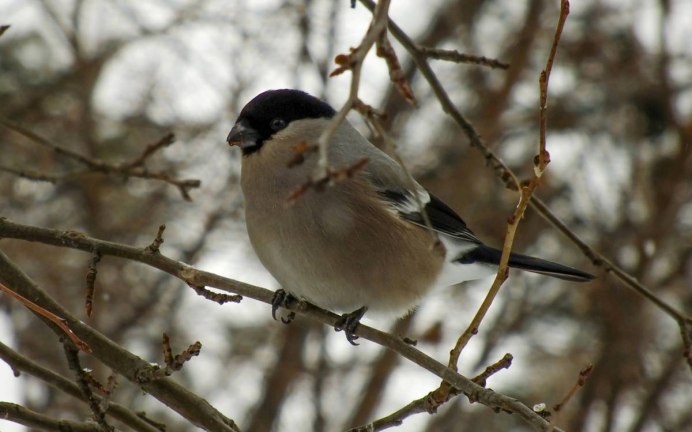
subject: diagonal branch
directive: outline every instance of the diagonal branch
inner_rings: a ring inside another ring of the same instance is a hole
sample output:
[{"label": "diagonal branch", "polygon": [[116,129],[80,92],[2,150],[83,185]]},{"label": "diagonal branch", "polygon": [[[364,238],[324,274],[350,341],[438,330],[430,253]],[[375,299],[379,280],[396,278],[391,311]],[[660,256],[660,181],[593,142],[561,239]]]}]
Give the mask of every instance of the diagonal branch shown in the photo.
[{"label": "diagonal branch", "polygon": [[467,54],[454,50],[425,47],[420,47],[421,52],[425,54],[428,58],[447,61],[457,63],[462,63],[473,64],[490,67],[491,68],[508,69],[510,65],[495,59],[485,58],[487,57]]},{"label": "diagonal branch", "polygon": [[[680,329],[683,345],[683,355],[692,370],[692,317],[686,315],[657,296],[649,289],[602,254],[591,248],[582,240],[554,214],[540,198],[533,196],[529,202],[530,206],[543,218],[549,222],[560,232],[577,245],[584,255],[588,257],[594,265],[611,273],[628,288],[649,301],[676,321]],[[443,110],[457,123],[469,140],[472,147],[480,151],[495,173],[503,182],[508,189],[520,191],[518,177],[483,141],[473,126],[454,105],[449,96],[432,69],[424,52],[397,24],[389,19],[389,31],[402,45],[409,53],[423,76],[428,82]],[[375,4],[372,0],[359,0],[366,7],[373,12]]]},{"label": "diagonal branch", "polygon": [[358,93],[363,62],[369,51],[381,37],[382,33],[386,32],[388,20],[388,12],[390,0],[381,0],[373,8],[373,18],[369,28],[359,46],[348,55],[338,55],[335,60],[340,66],[330,76],[341,73],[346,70],[351,70],[352,76],[348,99],[331,121],[318,140],[319,157],[314,178],[319,179],[325,178],[328,172],[329,165],[328,156],[328,147],[337,129],[344,121],[358,99]]},{"label": "diagonal branch", "polygon": [[56,419],[31,410],[20,405],[8,402],[0,402],[0,419],[9,420],[22,425],[35,428],[38,430],[62,432],[66,431],[77,432],[102,432],[102,429],[95,423],[82,422],[60,419]]},{"label": "diagonal branch", "polygon": [[[237,432],[238,428],[232,420],[227,418],[207,402],[184,387],[168,379],[155,379],[157,368],[123,348],[72,315],[41,289],[0,251],[0,280],[24,297],[29,298],[39,306],[65,319],[72,330],[92,348],[92,355],[113,370],[128,379],[196,425],[209,431],[228,432]],[[53,240],[55,245],[83,244],[85,251],[94,249],[95,244],[78,240],[87,236],[76,235],[72,232],[66,236],[52,236],[59,231],[47,230],[54,232],[47,233]],[[114,243],[102,242],[100,246],[104,255],[111,255],[105,250],[110,250],[107,244],[113,247]],[[0,218],[0,227],[9,228],[5,219]],[[140,253],[152,257],[160,255],[147,254],[140,249]],[[33,231],[26,227],[25,233]],[[186,266],[179,262],[179,268]],[[0,238],[6,236],[0,233]]]},{"label": "diagonal branch", "polygon": [[[47,309],[58,311],[66,318],[75,332],[91,346],[96,357],[127,378],[140,384],[145,390],[195,423],[211,424],[215,430],[235,430],[234,424],[230,427],[223,416],[206,403],[171,381],[164,379],[141,382],[141,376],[151,372],[151,366],[121,348],[72,316],[43,292],[0,253],[0,275],[13,281],[12,286],[22,294],[31,294],[31,298],[37,298],[36,302]],[[143,263],[168,273],[193,286],[208,286],[258,300],[270,305],[272,301],[273,291],[240,282],[197,269],[159,254],[148,253],[145,249],[128,246],[89,237],[82,233],[41,228],[19,224],[0,218],[0,238],[12,238],[81,250],[87,253],[97,250],[104,256],[113,256]],[[551,425],[518,400],[482,387],[418,350],[400,338],[361,324],[355,329],[357,335],[394,351],[416,364],[436,375],[473,401],[498,410],[514,413],[537,430],[548,431]],[[340,316],[304,302],[287,305],[289,310],[333,327]],[[226,425],[226,429],[219,429],[220,425]],[[178,398],[187,401],[184,405]]]},{"label": "diagonal branch", "polygon": [[105,174],[116,174],[127,178],[131,177],[163,181],[176,187],[185,200],[191,201],[190,190],[201,187],[201,181],[196,179],[177,179],[165,172],[148,170],[144,164],[145,160],[159,150],[173,143],[172,133],[167,135],[157,142],[149,145],[139,157],[128,163],[120,164],[114,164],[91,158],[53,142],[46,138],[20,125],[0,117],[0,125],[25,137],[33,142],[49,149],[59,155],[77,162],[87,169],[60,175],[53,175],[38,173],[28,170],[18,170],[10,167],[0,166],[0,170],[33,180],[55,183],[61,180],[71,179],[89,172],[95,172]]},{"label": "diagonal branch", "polygon": [[18,301],[38,315],[42,316],[56,325],[70,340],[74,345],[85,352],[91,352],[89,345],[79,338],[68,325],[67,320],[49,311],[17,293],[0,282],[0,290]]},{"label": "diagonal branch", "polygon": [[[36,377],[50,386],[63,392],[75,398],[83,400],[83,395],[77,385],[60,375],[40,365],[20,354],[1,342],[0,343],[0,358],[14,370],[15,374],[24,373]],[[121,405],[111,401],[106,410],[106,414],[111,417],[118,420],[134,430],[142,432],[161,432],[153,427],[148,423],[140,418],[140,416]]]}]

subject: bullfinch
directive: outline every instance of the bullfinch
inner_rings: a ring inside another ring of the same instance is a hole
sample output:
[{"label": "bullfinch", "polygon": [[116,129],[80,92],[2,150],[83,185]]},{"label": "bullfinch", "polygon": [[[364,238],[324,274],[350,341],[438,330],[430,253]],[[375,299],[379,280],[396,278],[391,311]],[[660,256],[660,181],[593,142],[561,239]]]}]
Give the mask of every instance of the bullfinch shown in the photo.
[{"label": "bullfinch", "polygon": [[[261,262],[282,286],[274,298],[273,311],[293,297],[333,311],[345,312],[335,328],[345,331],[348,341],[354,343],[356,326],[366,311],[403,314],[410,310],[434,287],[451,285],[496,274],[502,251],[483,244],[452,209],[409,177],[397,162],[371,143],[346,121],[337,128],[328,146],[327,156],[332,172],[348,173],[323,188],[310,182],[316,171],[318,154],[315,150],[319,137],[337,113],[329,104],[302,91],[290,89],[264,91],[244,106],[226,141],[242,150],[241,186],[245,201],[245,216],[250,241]],[[509,267],[578,282],[590,281],[595,276],[571,267],[538,258],[512,253],[509,259]]]}]

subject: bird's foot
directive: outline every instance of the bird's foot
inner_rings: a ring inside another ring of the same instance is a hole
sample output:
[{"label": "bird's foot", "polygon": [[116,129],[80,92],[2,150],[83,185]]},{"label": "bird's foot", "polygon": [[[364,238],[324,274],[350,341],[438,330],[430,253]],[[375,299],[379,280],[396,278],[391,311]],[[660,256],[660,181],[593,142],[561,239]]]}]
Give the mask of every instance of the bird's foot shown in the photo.
[{"label": "bird's foot", "polygon": [[[279,307],[286,307],[291,302],[297,300],[294,296],[282,289],[278,289],[273,295],[271,304],[272,306],[272,316],[274,320],[277,320],[276,313]],[[281,317],[282,323],[287,324],[291,323],[294,319],[296,314],[292,311],[290,311],[286,317]]]},{"label": "bird's foot", "polygon": [[355,341],[359,337],[354,333],[361,320],[368,308],[364,306],[352,312],[343,314],[336,322],[334,326],[335,331],[344,331],[348,342],[354,345],[359,345]]}]

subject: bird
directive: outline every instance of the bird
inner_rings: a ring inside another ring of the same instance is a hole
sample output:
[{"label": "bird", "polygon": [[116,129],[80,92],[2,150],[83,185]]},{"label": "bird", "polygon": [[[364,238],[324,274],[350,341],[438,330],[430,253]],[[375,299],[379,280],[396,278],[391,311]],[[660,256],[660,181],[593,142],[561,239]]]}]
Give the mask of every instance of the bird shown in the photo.
[{"label": "bird", "polygon": [[[454,210],[410,177],[401,165],[373,144],[345,120],[337,127],[327,148],[327,159],[333,172],[348,173],[323,188],[311,181],[318,166],[317,142],[336,114],[336,110],[326,102],[303,91],[292,89],[276,89],[262,92],[249,101],[241,110],[227,138],[228,145],[239,147],[242,153],[240,183],[244,199],[246,227],[251,244],[262,264],[282,286],[274,296],[272,313],[292,299],[306,301],[322,308],[343,313],[334,328],[345,331],[348,342],[355,344],[355,329],[365,312],[402,315],[413,309],[431,289],[486,277],[496,273],[501,257],[501,251],[486,245],[478,239]],[[535,257],[513,253],[509,256],[509,267],[577,282],[589,282],[594,276],[581,270]]]}]

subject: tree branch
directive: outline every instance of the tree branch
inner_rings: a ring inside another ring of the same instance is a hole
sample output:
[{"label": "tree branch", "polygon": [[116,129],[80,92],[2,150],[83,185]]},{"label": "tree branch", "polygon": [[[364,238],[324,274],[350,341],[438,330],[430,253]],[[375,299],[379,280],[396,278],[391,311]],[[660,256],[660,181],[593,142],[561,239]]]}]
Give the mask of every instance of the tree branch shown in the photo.
[{"label": "tree branch", "polygon": [[0,402],[0,419],[12,421],[26,426],[49,431],[63,432],[67,431],[74,432],[102,432],[102,429],[95,423],[83,423],[67,420],[60,420],[52,418],[36,412],[17,404],[6,402]]},{"label": "tree branch", "polygon": [[[603,255],[591,248],[560,220],[539,197],[533,196],[528,204],[543,218],[549,222],[576,245],[591,260],[592,264],[611,273],[627,287],[639,295],[645,298],[675,320],[680,328],[681,336],[683,343],[683,356],[692,371],[692,317],[686,315],[659,298],[650,290]],[[427,58],[419,46],[394,22],[390,18],[389,23],[389,31],[404,47],[408,51],[421,73],[428,82],[443,109],[458,125],[470,141],[471,146],[479,150],[506,187],[512,190],[519,190],[519,181],[514,172],[485,144],[476,130],[454,105],[428,62]],[[375,4],[372,0],[359,0],[366,7],[373,12]]]},{"label": "tree branch", "polygon": [[[11,263],[4,254],[0,253],[0,277],[12,280],[8,285],[34,299],[44,308],[58,312],[67,319],[72,329],[93,348],[93,355],[128,379],[141,385],[148,392],[177,411],[196,424],[214,428],[209,430],[235,430],[235,425],[229,426],[228,420],[206,403],[170,380],[143,381],[142,376],[152,373],[150,365],[126,351],[69,314],[43,292]],[[91,238],[80,232],[46,229],[19,224],[0,218],[0,238],[13,238],[80,250],[90,253],[96,249],[103,255],[113,256],[140,262],[168,273],[194,286],[208,286],[255,299],[270,305],[273,295],[272,291],[209,273],[171,259],[159,253],[152,254],[143,249]],[[400,338],[361,324],[355,329],[357,335],[394,351],[449,383],[472,400],[494,409],[515,413],[537,430],[548,431],[550,424],[518,400],[479,386],[469,379],[459,374],[413,347]],[[286,307],[292,311],[333,327],[340,316],[304,302],[297,302]]]},{"label": "tree branch", "polygon": [[[71,396],[78,399],[83,400],[83,395],[77,385],[64,377],[49,370],[29,359],[23,356],[6,345],[0,342],[0,358],[14,370],[17,376],[21,371],[39,379],[50,386]],[[106,412],[107,415],[125,424],[134,430],[142,432],[161,432],[153,427],[127,408],[114,402],[109,402]]]},{"label": "tree branch", "polygon": [[166,172],[150,171],[144,165],[145,160],[159,150],[173,143],[173,134],[168,134],[157,142],[149,145],[139,157],[130,162],[121,164],[114,164],[90,158],[53,142],[20,125],[0,117],[0,125],[21,135],[35,143],[50,149],[59,155],[73,160],[86,167],[87,169],[60,175],[55,175],[38,173],[28,170],[20,170],[10,167],[0,166],[0,170],[33,180],[55,183],[61,180],[71,179],[90,172],[96,172],[104,174],[116,174],[127,178],[132,177],[162,181],[176,187],[185,200],[191,201],[190,190],[201,187],[201,181],[196,179],[176,179]]},{"label": "tree branch", "polygon": [[[72,315],[36,285],[32,280],[10,261],[4,253],[0,252],[0,280],[23,297],[30,298],[38,305],[65,319],[71,329],[92,348],[92,354],[103,363],[147,392],[196,425],[210,431],[227,432],[237,432],[238,429],[234,422],[219,412],[206,401],[170,379],[153,379],[158,368],[131,353]],[[85,252],[98,248],[97,244],[104,248],[103,255],[110,255],[107,251],[121,248],[113,243],[105,242],[96,243],[88,241],[86,236],[69,232],[68,236],[54,235],[60,231],[39,229],[25,226],[15,226],[19,232],[30,233],[52,239],[49,244],[73,247],[80,244]],[[0,219],[0,231],[13,226],[4,219]],[[178,268],[182,269],[185,265],[178,262]],[[0,233],[0,238],[11,237]],[[161,256],[148,254],[148,256]]]},{"label": "tree branch", "polygon": [[347,100],[318,139],[319,158],[314,176],[315,180],[327,177],[329,167],[328,154],[328,146],[336,131],[343,122],[358,99],[358,92],[363,61],[372,47],[380,38],[382,33],[387,31],[388,13],[390,0],[380,0],[373,8],[373,18],[369,28],[358,47],[348,55],[341,54],[334,59],[340,67],[329,75],[333,76],[350,69],[352,73],[349,95]]}]

